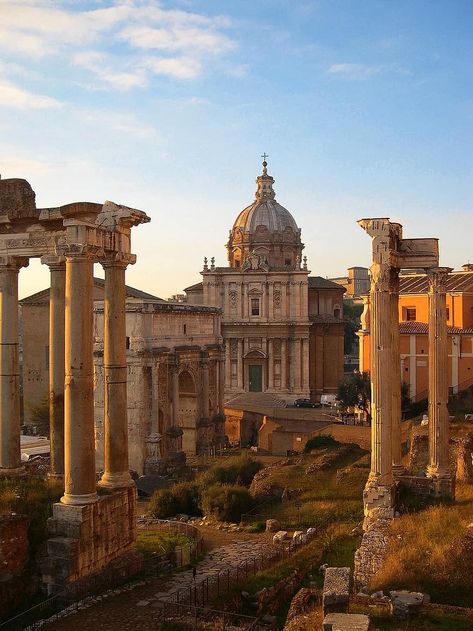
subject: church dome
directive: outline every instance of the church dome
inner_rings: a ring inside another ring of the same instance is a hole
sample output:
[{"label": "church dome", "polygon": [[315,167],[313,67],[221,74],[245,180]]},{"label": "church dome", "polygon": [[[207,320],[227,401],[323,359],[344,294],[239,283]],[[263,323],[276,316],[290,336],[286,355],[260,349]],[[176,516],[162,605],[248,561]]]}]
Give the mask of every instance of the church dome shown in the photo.
[{"label": "church dome", "polygon": [[300,263],[302,248],[300,237],[301,232],[290,212],[275,200],[275,193],[273,188],[274,180],[267,172],[267,162],[263,161],[263,173],[256,178],[257,188],[254,202],[240,212],[234,223],[227,246],[229,255],[229,259],[231,267],[240,267],[249,256],[255,254],[259,255],[272,267],[298,267]]}]

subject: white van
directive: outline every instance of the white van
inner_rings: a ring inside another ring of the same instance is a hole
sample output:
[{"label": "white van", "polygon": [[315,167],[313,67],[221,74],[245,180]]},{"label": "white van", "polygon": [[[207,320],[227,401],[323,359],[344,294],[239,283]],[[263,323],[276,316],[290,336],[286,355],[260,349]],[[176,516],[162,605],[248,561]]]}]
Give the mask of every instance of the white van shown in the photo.
[{"label": "white van", "polygon": [[329,406],[334,407],[338,406],[338,402],[335,394],[322,394],[321,397],[320,401],[323,406]]}]

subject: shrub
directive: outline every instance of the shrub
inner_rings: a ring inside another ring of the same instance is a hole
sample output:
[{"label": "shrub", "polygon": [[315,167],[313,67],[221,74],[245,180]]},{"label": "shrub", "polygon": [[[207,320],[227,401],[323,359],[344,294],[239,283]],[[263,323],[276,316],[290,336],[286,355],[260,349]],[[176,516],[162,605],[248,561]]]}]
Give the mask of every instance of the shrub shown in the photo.
[{"label": "shrub", "polygon": [[246,454],[242,454],[241,456],[229,458],[224,461],[216,463],[199,477],[199,483],[202,488],[216,484],[241,485],[249,487],[256,473],[262,469],[264,465],[261,461],[255,460]]},{"label": "shrub", "polygon": [[320,448],[335,446],[339,444],[333,437],[334,436],[327,434],[329,435],[318,435],[309,439],[305,445],[304,452],[309,452],[313,449]]},{"label": "shrub", "polygon": [[149,509],[149,514],[156,518],[167,518],[175,515],[179,513],[190,515],[200,515],[201,513],[199,506],[199,490],[197,485],[189,482],[182,482],[169,489],[161,489],[154,492],[150,500]]},{"label": "shrub", "polygon": [[253,508],[254,504],[254,500],[247,489],[239,485],[225,485],[215,484],[202,490],[202,506],[206,514],[214,514],[218,520],[223,521],[240,522],[241,514],[247,512]]}]

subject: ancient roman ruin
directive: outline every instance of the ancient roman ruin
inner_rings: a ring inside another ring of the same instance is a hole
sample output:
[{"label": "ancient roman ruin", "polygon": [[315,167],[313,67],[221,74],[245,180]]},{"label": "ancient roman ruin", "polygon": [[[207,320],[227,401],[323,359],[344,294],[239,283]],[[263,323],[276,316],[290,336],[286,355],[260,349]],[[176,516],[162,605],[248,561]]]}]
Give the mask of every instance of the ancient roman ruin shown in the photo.
[{"label": "ancient roman ruin", "polygon": [[[129,553],[133,562],[131,548],[134,539],[136,491],[129,473],[125,339],[125,269],[137,259],[131,252],[131,228],[150,221],[145,212],[107,201],[103,203],[76,202],[54,208],[36,209],[35,194],[28,181],[20,179],[0,179],[0,323],[0,362],[2,369],[0,384],[0,474],[10,476],[21,475],[23,471],[20,458],[20,402],[18,341],[18,275],[21,268],[27,266],[30,258],[37,257],[51,269],[50,331],[50,363],[51,475],[64,477],[64,495],[54,507],[49,526],[48,555],[43,571],[43,580],[53,592],[66,581],[75,580],[100,570],[113,560]],[[105,271],[104,344],[104,472],[99,484],[111,492],[99,498],[97,491],[94,432],[93,287],[93,263],[100,263]]]},{"label": "ancient roman ruin", "polygon": [[373,521],[393,518],[395,508],[395,481],[402,478],[405,484],[412,482],[405,476],[401,460],[401,389],[398,304],[399,298],[399,273],[401,269],[424,269],[428,272],[429,284],[429,463],[425,480],[430,486],[432,494],[440,496],[454,496],[454,483],[449,468],[448,453],[449,437],[447,347],[446,280],[450,268],[439,267],[438,239],[404,239],[401,225],[386,218],[359,219],[359,224],[372,239],[372,253],[370,301],[372,412],[371,470],[364,494],[365,531]]}]

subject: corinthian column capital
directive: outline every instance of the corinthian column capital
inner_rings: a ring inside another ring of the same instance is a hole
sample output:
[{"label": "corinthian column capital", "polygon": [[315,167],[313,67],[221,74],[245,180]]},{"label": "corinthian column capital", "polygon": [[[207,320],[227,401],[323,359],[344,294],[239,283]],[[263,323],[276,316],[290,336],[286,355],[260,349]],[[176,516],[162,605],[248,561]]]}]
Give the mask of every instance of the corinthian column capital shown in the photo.
[{"label": "corinthian column capital", "polygon": [[427,274],[429,282],[428,290],[428,294],[445,293],[447,288],[448,275],[452,272],[452,268],[446,267],[435,267],[427,269]]},{"label": "corinthian column capital", "polygon": [[126,269],[129,264],[133,265],[136,261],[136,255],[128,253],[116,252],[108,253],[108,254],[99,260],[104,269],[111,268],[115,268]]}]

